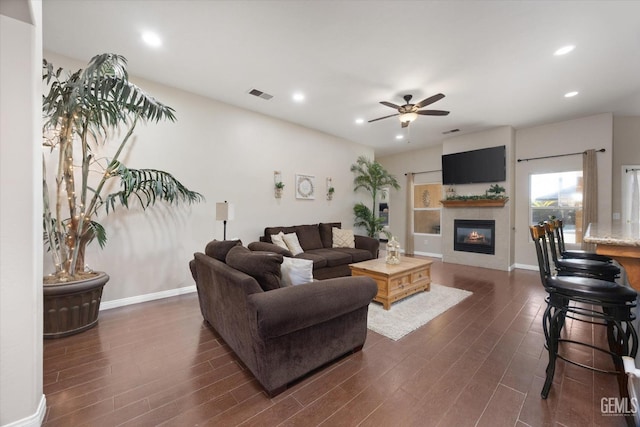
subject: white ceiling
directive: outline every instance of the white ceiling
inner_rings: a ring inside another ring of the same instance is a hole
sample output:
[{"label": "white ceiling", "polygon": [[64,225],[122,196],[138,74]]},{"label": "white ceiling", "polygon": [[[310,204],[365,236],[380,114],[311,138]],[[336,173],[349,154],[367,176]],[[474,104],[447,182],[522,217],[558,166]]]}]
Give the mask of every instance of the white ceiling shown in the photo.
[{"label": "white ceiling", "polygon": [[[609,111],[617,115],[640,115],[640,1],[217,1],[47,0],[43,2],[44,48],[86,62],[97,53],[114,52],[129,58],[129,73],[374,147],[377,156],[439,144],[445,137],[442,132],[459,127],[459,135],[506,124],[519,128]],[[402,95],[413,94],[413,103],[440,92],[447,97],[426,108],[449,110],[451,114],[445,117],[421,116],[404,131],[396,117],[356,126],[355,118],[369,120],[396,112],[378,101],[403,104]],[[164,41],[159,49],[148,48],[140,39],[144,30],[156,31]],[[269,102],[247,94],[253,87],[275,96]],[[576,50],[562,57],[552,55],[555,49],[573,43]],[[303,103],[293,103],[291,95],[300,90],[307,96]],[[580,91],[577,97],[563,98],[565,92]],[[405,140],[394,139],[400,133]]]}]

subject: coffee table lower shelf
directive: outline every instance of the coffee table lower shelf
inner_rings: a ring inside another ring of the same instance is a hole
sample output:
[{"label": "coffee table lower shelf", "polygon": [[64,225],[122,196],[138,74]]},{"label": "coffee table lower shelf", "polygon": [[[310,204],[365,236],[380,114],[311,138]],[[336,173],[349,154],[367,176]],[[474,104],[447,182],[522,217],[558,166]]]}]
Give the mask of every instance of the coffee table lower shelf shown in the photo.
[{"label": "coffee table lower shelf", "polygon": [[366,276],[375,280],[378,286],[378,292],[374,300],[383,304],[384,310],[389,310],[393,303],[421,291],[430,291],[430,269],[432,261],[422,259],[403,257],[400,264],[391,265],[386,263],[383,259],[378,259],[370,260],[358,263],[350,264],[351,272],[352,276]]}]

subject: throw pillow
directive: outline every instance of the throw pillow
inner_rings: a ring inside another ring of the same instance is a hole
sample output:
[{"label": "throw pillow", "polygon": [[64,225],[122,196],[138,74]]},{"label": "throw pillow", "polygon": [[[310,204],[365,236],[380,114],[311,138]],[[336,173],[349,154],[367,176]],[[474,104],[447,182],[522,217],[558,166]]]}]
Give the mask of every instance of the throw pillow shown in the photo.
[{"label": "throw pillow", "polygon": [[312,272],[313,268],[313,261],[299,258],[284,257],[281,269],[282,287],[308,283],[313,281],[313,276]]},{"label": "throw pillow", "polygon": [[284,249],[289,249],[287,245],[284,241],[283,238],[284,234],[282,231],[277,234],[271,235],[270,236],[272,243]]},{"label": "throw pillow", "polygon": [[225,262],[227,254],[233,247],[242,245],[241,240],[229,240],[221,241],[215,240],[207,243],[205,250],[205,254],[220,261]]},{"label": "throw pillow", "polygon": [[235,246],[227,253],[226,264],[235,269],[254,277],[264,291],[267,291],[281,287],[281,271],[280,266],[283,261],[283,255],[267,252],[254,252],[242,246]]},{"label": "throw pillow", "polygon": [[353,230],[343,229],[337,228],[335,227],[332,229],[333,233],[333,248],[355,248],[355,239]]},{"label": "throw pillow", "polygon": [[283,239],[292,255],[295,256],[299,254],[304,252],[302,248],[299,243],[298,238],[296,233],[290,233],[288,234],[284,234]]}]

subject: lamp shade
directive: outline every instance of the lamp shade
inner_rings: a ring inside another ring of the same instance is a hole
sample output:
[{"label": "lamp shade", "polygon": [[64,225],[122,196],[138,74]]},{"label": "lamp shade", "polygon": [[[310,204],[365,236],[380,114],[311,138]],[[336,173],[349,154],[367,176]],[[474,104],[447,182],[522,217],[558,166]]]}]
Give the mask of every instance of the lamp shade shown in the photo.
[{"label": "lamp shade", "polygon": [[234,208],[233,204],[225,202],[217,202],[216,205],[216,220],[222,221],[233,220],[234,218]]}]

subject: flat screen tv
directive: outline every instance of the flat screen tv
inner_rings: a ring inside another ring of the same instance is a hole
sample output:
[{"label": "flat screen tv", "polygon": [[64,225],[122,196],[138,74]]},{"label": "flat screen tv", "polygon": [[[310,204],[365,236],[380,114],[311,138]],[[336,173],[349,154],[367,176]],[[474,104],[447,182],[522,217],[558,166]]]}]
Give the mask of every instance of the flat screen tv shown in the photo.
[{"label": "flat screen tv", "polygon": [[442,176],[444,185],[481,183],[494,182],[492,183],[506,181],[506,149],[504,145],[488,148],[444,155],[442,157]]}]

